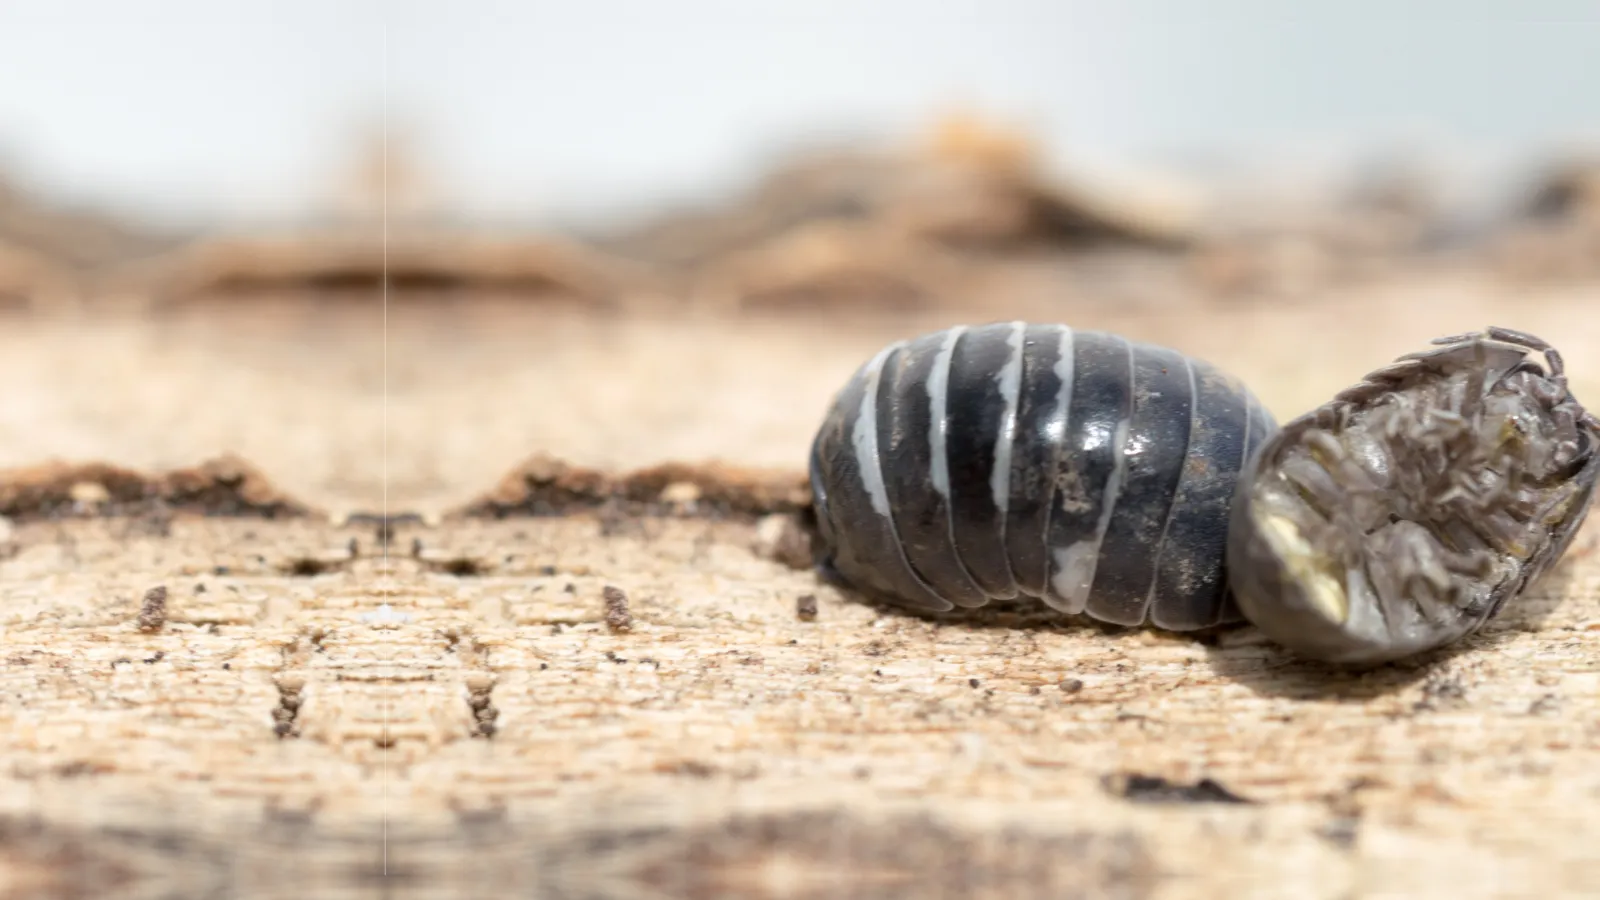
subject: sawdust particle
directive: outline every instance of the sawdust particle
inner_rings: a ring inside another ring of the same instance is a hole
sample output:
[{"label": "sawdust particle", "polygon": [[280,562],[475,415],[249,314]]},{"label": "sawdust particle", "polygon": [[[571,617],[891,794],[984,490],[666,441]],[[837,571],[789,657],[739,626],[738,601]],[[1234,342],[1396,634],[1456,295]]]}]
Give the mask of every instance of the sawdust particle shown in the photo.
[{"label": "sawdust particle", "polygon": [[614,632],[627,632],[632,630],[633,620],[628,604],[627,595],[621,589],[614,586],[606,585],[603,590],[603,595],[606,625]]},{"label": "sawdust particle", "polygon": [[168,588],[164,585],[158,585],[149,589],[144,596],[137,622],[139,630],[145,632],[159,631],[164,627],[167,616],[166,606],[168,597]]}]

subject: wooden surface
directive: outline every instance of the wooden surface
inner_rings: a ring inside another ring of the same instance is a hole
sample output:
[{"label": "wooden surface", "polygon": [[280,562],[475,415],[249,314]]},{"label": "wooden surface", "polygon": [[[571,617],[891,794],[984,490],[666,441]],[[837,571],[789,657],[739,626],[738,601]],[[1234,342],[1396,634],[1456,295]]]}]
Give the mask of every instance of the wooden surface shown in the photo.
[{"label": "wooden surface", "polygon": [[[280,520],[169,513],[15,521],[0,566],[0,897],[174,897],[1573,897],[1600,894],[1600,529],[1589,527],[1564,567],[1456,653],[1354,677],[1290,659],[1246,629],[1206,641],[1122,632],[1019,613],[937,622],[867,606],[757,552],[772,535],[755,520],[597,511],[551,518],[444,519],[538,451],[606,470],[708,460],[797,470],[827,396],[881,342],[955,321],[1031,316],[1117,330],[1207,357],[1246,378],[1280,416],[1292,415],[1428,338],[1497,323],[1550,336],[1566,351],[1580,398],[1600,399],[1600,325],[1588,285],[1503,286],[1465,272],[1399,276],[1303,305],[1116,307],[1028,295],[1004,307],[835,320],[604,317],[502,303],[391,307],[282,304],[196,308],[155,320],[9,321],[0,333],[0,463],[97,459],[154,472],[235,451],[314,513]],[[419,512],[382,535],[370,519],[337,525],[345,512]],[[144,597],[165,585],[165,620],[154,628]],[[606,586],[627,595],[627,617],[607,607]]]}]

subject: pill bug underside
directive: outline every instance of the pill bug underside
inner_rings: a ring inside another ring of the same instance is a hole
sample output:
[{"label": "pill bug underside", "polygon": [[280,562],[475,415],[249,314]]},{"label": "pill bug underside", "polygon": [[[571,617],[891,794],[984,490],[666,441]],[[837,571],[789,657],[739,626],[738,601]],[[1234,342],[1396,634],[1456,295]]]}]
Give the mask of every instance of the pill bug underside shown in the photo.
[{"label": "pill bug underside", "polygon": [[982,606],[992,600],[1026,596],[1110,623],[1190,630],[1239,619],[1228,597],[1223,565],[1229,508],[1240,467],[1276,424],[1249,391],[1214,367],[1171,350],[1105,333],[1015,322],[944,330],[888,346],[857,371],[837,397],[812,446],[811,471],[819,525],[832,569],[857,590],[930,611]]},{"label": "pill bug underside", "polygon": [[[1436,348],[1403,356],[1318,409],[1289,423],[1262,449],[1235,502],[1228,562],[1245,614],[1273,638],[1304,655],[1341,663],[1376,664],[1443,646],[1474,632],[1561,558],[1587,514],[1600,472],[1600,424],[1569,394],[1559,353],[1536,337],[1493,327],[1484,333],[1441,338]],[[1527,357],[1534,350],[1546,353],[1544,370]]]}]

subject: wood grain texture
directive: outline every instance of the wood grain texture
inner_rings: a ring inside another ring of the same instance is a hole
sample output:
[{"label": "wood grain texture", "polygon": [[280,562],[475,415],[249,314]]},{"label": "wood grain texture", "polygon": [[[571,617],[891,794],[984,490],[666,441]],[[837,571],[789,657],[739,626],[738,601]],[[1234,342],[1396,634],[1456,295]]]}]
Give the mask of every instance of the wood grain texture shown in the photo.
[{"label": "wood grain texture", "polygon": [[[400,896],[1129,896],[1278,896],[1291,883],[1299,896],[1577,896],[1600,888],[1587,834],[1600,823],[1600,564],[1591,533],[1571,563],[1463,649],[1435,660],[1354,677],[1289,659],[1246,629],[1203,642],[1002,612],[969,621],[924,620],[870,607],[752,552],[752,525],[651,518],[599,540],[601,520],[576,517],[402,529],[387,561],[370,533],[309,523],[176,520],[169,536],[130,536],[114,520],[22,525],[4,571],[3,794],[9,896],[28,896],[23,877],[76,880],[75,896],[366,896],[383,884]],[[164,629],[139,630],[140,597],[156,582],[170,590]],[[605,586],[627,594],[631,628],[607,628]],[[817,597],[814,622],[795,614],[800,596]]]},{"label": "wood grain texture", "polygon": [[[927,619],[866,605],[756,551],[773,537],[759,522],[663,509],[580,509],[566,516],[433,519],[431,513],[472,503],[536,451],[605,471],[704,461],[797,470],[826,397],[882,340],[941,326],[953,313],[849,321],[589,319],[530,307],[397,311],[386,405],[376,324],[353,313],[188,312],[162,321],[109,323],[92,334],[42,322],[0,332],[6,464],[92,458],[151,472],[238,451],[295,500],[324,511],[428,511],[390,526],[193,515],[44,518],[11,525],[0,567],[0,898],[45,897],[1128,897],[1578,897],[1600,892],[1592,834],[1600,829],[1600,527],[1588,527],[1565,565],[1461,649],[1358,676],[1292,660],[1245,628],[1203,640],[1119,631],[1003,608],[966,619]],[[1031,299],[970,312],[969,320],[1044,315],[1175,345],[1240,373],[1281,416],[1294,413],[1433,336],[1499,323],[1558,339],[1581,398],[1600,397],[1600,334],[1581,286],[1518,290],[1434,272],[1313,305],[1205,310],[1176,304],[1160,316]],[[164,622],[141,629],[143,599],[165,585]],[[626,595],[627,628],[608,622],[607,586]]]}]

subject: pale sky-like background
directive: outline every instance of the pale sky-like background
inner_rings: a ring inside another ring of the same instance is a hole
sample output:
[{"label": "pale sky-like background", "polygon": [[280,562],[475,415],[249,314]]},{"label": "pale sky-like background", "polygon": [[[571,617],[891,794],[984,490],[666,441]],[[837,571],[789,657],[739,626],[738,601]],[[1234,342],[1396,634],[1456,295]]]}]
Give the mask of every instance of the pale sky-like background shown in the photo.
[{"label": "pale sky-like background", "polygon": [[1029,127],[1063,158],[1116,165],[1240,151],[1306,162],[1399,142],[1472,158],[1538,153],[1595,137],[1600,125],[1600,1],[1282,0],[608,0],[0,0],[0,167],[59,194],[183,222],[216,217],[291,217],[317,210],[358,134],[382,118],[410,130],[440,186],[468,212],[499,217],[591,217],[729,189],[760,171],[768,152],[792,143],[862,132],[911,133],[951,106],[973,107]]}]

